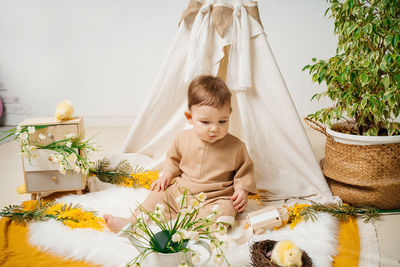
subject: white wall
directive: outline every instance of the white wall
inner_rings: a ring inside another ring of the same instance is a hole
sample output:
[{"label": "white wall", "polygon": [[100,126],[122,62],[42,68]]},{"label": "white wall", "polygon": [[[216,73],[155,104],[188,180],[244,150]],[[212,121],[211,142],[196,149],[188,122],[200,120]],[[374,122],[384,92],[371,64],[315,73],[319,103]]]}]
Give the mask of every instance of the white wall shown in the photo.
[{"label": "white wall", "polygon": [[[5,124],[15,124],[27,117],[52,116],[59,101],[68,99],[73,102],[76,114],[85,116],[87,126],[126,126],[130,125],[141,106],[148,90],[175,34],[181,13],[187,5],[188,0],[171,0],[167,1],[145,0],[0,0],[0,95],[5,98],[7,113]],[[271,46],[301,117],[323,106],[308,99],[321,88],[311,82],[311,77],[306,73],[300,72],[303,66],[310,63],[312,57],[327,58],[334,54],[336,45],[332,22],[323,16],[328,4],[321,0],[259,0],[260,15]]]}]

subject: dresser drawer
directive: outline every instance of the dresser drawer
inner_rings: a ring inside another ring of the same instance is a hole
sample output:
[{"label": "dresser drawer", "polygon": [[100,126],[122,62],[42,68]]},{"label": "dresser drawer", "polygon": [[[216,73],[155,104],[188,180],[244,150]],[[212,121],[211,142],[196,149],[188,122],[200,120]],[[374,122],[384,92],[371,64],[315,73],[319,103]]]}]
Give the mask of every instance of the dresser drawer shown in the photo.
[{"label": "dresser drawer", "polygon": [[[78,125],[74,124],[70,124],[72,125],[56,125],[36,130],[35,133],[29,135],[29,138],[31,142],[35,145],[39,145],[44,146],[54,142],[59,141],[65,139],[66,135],[69,134],[74,134],[76,137],[78,134]],[[39,141],[39,135],[42,134],[46,136],[47,137],[43,140]]]},{"label": "dresser drawer", "polygon": [[57,171],[36,171],[34,172],[26,172],[26,188],[29,193],[33,192],[56,191],[82,190],[85,186],[85,182],[81,175],[74,172],[68,173],[65,176]]}]

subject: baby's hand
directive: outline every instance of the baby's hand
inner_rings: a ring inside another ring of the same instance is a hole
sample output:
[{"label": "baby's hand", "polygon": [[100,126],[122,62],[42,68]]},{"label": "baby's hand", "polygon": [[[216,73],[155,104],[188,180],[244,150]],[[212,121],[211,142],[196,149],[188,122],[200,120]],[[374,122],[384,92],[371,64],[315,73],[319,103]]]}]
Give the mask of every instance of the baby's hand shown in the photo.
[{"label": "baby's hand", "polygon": [[248,192],[242,189],[236,189],[231,199],[232,200],[234,201],[233,204],[235,210],[240,213],[241,212],[246,208],[248,201]]},{"label": "baby's hand", "polygon": [[172,180],[173,176],[174,175],[168,172],[165,172],[160,178],[153,182],[150,188],[151,192],[152,191],[155,189],[158,191],[162,190],[163,191],[169,186]]}]

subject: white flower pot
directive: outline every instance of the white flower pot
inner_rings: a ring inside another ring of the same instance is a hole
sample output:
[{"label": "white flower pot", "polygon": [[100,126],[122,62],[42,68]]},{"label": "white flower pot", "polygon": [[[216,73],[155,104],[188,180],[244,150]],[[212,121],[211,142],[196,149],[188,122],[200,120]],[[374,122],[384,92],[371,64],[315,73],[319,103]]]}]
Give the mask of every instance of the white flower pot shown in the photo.
[{"label": "white flower pot", "polygon": [[368,145],[383,144],[400,143],[400,135],[394,136],[368,136],[354,135],[342,133],[333,130],[328,128],[326,128],[326,132],[334,139],[334,141],[341,143],[357,145]]},{"label": "white flower pot", "polygon": [[157,267],[165,266],[178,267],[181,262],[184,258],[184,254],[183,252],[171,253],[170,254],[158,253],[153,252],[148,255],[145,259],[142,264],[142,266],[159,266]]}]

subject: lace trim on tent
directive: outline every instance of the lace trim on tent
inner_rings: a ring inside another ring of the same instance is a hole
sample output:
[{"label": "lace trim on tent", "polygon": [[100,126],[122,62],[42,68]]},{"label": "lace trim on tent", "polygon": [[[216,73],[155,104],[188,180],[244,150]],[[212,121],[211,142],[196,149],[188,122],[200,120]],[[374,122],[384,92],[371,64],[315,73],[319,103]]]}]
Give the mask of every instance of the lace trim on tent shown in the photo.
[{"label": "lace trim on tent", "polygon": [[[219,35],[223,38],[227,27],[231,23],[233,16],[234,7],[221,4],[215,4],[211,6],[211,13],[212,21]],[[202,3],[197,0],[190,0],[188,7],[184,10],[180,21],[185,20],[185,25],[192,25],[194,21],[197,14],[203,5]],[[257,2],[251,2],[251,4],[244,5],[245,8],[249,15],[251,16],[262,26],[261,20],[259,15],[259,11],[258,7]]]}]

